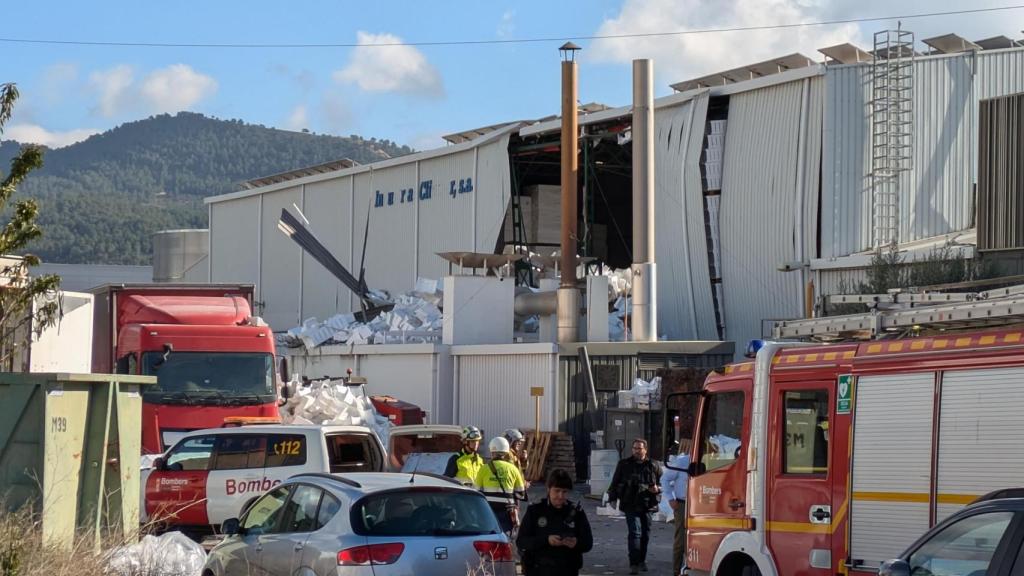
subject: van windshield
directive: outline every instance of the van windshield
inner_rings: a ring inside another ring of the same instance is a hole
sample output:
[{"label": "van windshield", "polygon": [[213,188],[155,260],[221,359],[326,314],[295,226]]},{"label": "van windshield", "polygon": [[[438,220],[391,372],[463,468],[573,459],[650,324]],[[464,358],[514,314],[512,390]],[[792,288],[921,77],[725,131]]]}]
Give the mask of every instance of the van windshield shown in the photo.
[{"label": "van windshield", "polygon": [[359,502],[352,508],[352,525],[357,534],[368,536],[406,537],[411,536],[467,536],[499,533],[500,529],[494,514],[481,494],[462,490],[427,489],[421,490],[411,488],[370,495]]},{"label": "van windshield", "polygon": [[144,400],[151,403],[166,404],[223,404],[227,405],[260,404],[275,401],[273,356],[269,353],[221,352],[170,352],[164,361],[164,352],[147,352],[142,355],[142,375],[157,375],[157,385],[143,387]]}]

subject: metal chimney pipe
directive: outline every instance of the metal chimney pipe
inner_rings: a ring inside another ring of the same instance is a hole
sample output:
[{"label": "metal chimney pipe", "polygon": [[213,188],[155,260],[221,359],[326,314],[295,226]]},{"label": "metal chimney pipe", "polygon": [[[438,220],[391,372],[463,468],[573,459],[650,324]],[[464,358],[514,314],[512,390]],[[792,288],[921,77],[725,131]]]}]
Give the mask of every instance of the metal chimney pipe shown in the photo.
[{"label": "metal chimney pipe", "polygon": [[633,267],[632,298],[633,340],[649,342],[657,340],[657,283],[655,259],[654,190],[654,135],[653,62],[648,59],[633,60],[633,110],[632,133],[633,183]]},{"label": "metal chimney pipe", "polygon": [[562,61],[562,92],[561,110],[562,114],[561,139],[561,255],[560,263],[561,275],[561,287],[576,287],[577,216],[578,141],[577,96],[577,63],[573,61]]},{"label": "metal chimney pipe", "polygon": [[562,85],[561,104],[562,123],[561,128],[561,253],[560,261],[561,280],[557,295],[557,339],[559,343],[569,343],[578,341],[580,295],[577,285],[576,270],[577,232],[578,127],[577,108],[577,82],[578,66],[574,59],[575,53],[580,48],[572,43],[567,43],[560,48],[563,58],[561,69],[561,81]]}]

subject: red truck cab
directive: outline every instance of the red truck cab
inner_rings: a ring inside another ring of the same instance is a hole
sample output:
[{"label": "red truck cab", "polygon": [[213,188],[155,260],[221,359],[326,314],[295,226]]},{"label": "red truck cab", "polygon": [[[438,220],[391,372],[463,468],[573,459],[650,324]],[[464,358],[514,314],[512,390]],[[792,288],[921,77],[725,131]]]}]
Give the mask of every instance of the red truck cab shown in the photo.
[{"label": "red truck cab", "polygon": [[157,384],[143,389],[143,452],[160,454],[188,431],[221,426],[227,417],[278,417],[274,366],[274,344],[272,330],[253,318],[251,310],[252,287],[244,285],[168,285],[106,285],[95,290],[97,310],[94,319],[93,372],[157,375]]}]

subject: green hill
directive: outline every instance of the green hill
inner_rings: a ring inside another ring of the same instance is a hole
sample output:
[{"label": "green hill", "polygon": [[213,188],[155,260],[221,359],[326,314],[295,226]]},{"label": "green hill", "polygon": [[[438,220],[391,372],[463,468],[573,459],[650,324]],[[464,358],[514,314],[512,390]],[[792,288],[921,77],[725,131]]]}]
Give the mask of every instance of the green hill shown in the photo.
[{"label": "green hill", "polygon": [[[44,152],[44,168],[32,173],[19,189],[18,196],[36,198],[40,205],[39,222],[45,235],[30,248],[46,262],[125,264],[150,264],[151,234],[161,229],[206,227],[207,213],[202,198],[233,191],[245,180],[345,158],[364,164],[412,152],[411,148],[383,140],[330,136],[274,129],[233,120],[221,120],[184,112],[173,115],[163,115],[125,124],[71,146]],[[0,142],[0,165],[6,167],[21,146],[14,141]]]}]

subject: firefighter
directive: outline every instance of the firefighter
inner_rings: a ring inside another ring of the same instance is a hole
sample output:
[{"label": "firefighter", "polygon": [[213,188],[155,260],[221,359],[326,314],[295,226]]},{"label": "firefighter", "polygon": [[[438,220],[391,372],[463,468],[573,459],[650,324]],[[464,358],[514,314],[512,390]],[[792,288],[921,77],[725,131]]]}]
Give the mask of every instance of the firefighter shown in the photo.
[{"label": "firefighter", "polygon": [[648,445],[646,439],[638,438],[633,441],[631,456],[620,461],[615,470],[608,491],[609,502],[613,505],[615,501],[620,501],[619,509],[625,513],[628,534],[627,543],[630,567],[630,574],[637,574],[641,571],[647,572],[646,559],[650,535],[651,512],[657,508],[661,491],[660,484],[661,466],[648,457]]},{"label": "firefighter", "polygon": [[514,462],[519,468],[524,478],[527,476],[527,464],[528,460],[525,445],[526,444],[524,435],[518,429],[510,428],[503,433],[503,437],[507,440],[510,446],[511,452],[514,457]]},{"label": "firefighter", "polygon": [[495,437],[490,441],[488,446],[492,459],[479,469],[474,483],[482,491],[498,519],[503,532],[510,534],[519,525],[518,508],[518,500],[525,500],[525,482],[511,452],[508,441],[503,437]]},{"label": "firefighter", "polygon": [[465,484],[473,485],[480,469],[484,465],[484,461],[478,452],[482,436],[481,430],[474,426],[465,426],[462,431],[461,437],[462,441],[462,450],[451,457],[445,471],[445,475],[456,479]]},{"label": "firefighter", "polygon": [[580,504],[567,500],[573,486],[573,480],[565,470],[555,469],[549,475],[546,483],[547,497],[527,508],[515,544],[520,551],[525,576],[577,576],[583,564],[583,555],[592,549],[593,537],[587,517]]}]

